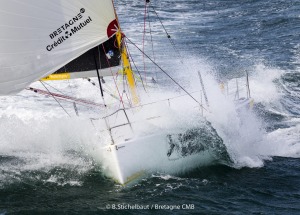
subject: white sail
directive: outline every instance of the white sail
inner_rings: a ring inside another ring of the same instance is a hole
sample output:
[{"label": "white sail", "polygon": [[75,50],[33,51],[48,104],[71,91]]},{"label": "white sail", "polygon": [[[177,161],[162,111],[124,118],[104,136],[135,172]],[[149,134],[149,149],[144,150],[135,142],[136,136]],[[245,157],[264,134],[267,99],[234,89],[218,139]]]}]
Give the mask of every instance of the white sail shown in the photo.
[{"label": "white sail", "polygon": [[108,40],[113,34],[117,25],[112,0],[9,0],[0,0],[1,7],[0,10],[0,95],[5,95],[18,92],[23,89],[31,83],[54,72],[69,62],[78,57],[90,49]]}]

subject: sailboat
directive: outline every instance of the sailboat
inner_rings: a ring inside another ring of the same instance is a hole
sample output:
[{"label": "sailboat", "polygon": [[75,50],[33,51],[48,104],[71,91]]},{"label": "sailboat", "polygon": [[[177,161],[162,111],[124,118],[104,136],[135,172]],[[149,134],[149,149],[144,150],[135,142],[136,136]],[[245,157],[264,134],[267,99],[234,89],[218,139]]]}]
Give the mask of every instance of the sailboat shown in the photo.
[{"label": "sailboat", "polygon": [[[93,123],[101,125],[101,132],[105,132],[107,136],[106,144],[93,152],[99,159],[107,175],[122,185],[129,183],[152,171],[163,171],[165,167],[175,171],[185,171],[193,168],[203,163],[211,163],[214,159],[213,154],[224,153],[226,150],[221,138],[209,123],[205,122],[207,127],[210,131],[210,136],[203,136],[204,132],[203,128],[194,127],[181,129],[167,133],[157,131],[136,135],[136,129],[143,123],[159,127],[164,116],[157,114],[149,113],[155,108],[160,109],[155,104],[148,109],[149,105],[141,104],[136,88],[136,79],[132,69],[125,39],[131,40],[122,33],[114,5],[113,0],[55,0],[47,1],[24,0],[20,1],[1,1],[0,18],[0,95],[11,95],[26,89],[41,94],[72,101],[101,106],[105,116],[90,120]],[[45,90],[34,88],[29,85],[40,80],[42,84],[47,81],[65,80],[77,78],[88,78],[96,76],[103,103],[100,105],[87,100],[50,92],[45,85]],[[120,106],[114,110],[109,109],[104,98],[106,92],[103,86],[104,77],[111,76],[117,92],[116,100]],[[115,76],[121,77],[127,87],[130,100],[127,104],[116,82]],[[205,107],[200,103],[169,74],[159,67],[173,81],[204,111]],[[133,121],[134,113],[146,111],[146,117],[140,122]],[[211,146],[201,144],[201,138],[214,142]],[[219,149],[215,152],[209,149],[210,147]]]}]

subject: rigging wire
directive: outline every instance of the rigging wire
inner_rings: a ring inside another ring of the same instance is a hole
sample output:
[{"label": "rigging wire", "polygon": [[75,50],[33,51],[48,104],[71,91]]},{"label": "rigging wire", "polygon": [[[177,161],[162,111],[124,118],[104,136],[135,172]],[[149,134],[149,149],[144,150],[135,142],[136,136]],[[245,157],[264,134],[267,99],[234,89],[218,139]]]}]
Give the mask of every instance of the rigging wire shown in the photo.
[{"label": "rigging wire", "polygon": [[153,59],[155,62],[155,55],[154,51],[153,38],[152,33],[151,22],[149,10],[149,6],[148,8],[148,11],[147,12],[148,16],[149,30],[151,42],[152,48]]},{"label": "rigging wire", "polygon": [[[183,60],[180,50],[178,50],[175,44],[175,43],[166,29],[161,19],[155,9],[153,5],[150,3],[150,5],[152,9],[156,15],[164,30],[170,42],[173,47],[173,48],[180,59],[180,62],[188,68],[190,68],[190,66],[186,64]],[[205,91],[203,91],[204,95],[204,96],[206,99],[207,102],[207,99]],[[203,89],[204,89],[204,85],[202,81],[201,84]],[[198,71],[198,75],[201,77],[200,71]],[[201,104],[199,103],[201,107],[203,108],[202,104],[202,100],[201,103]],[[151,0],[147,0],[149,3],[150,1]],[[202,98],[202,93],[201,96]],[[207,103],[208,105],[208,102]]]},{"label": "rigging wire", "polygon": [[149,0],[150,4],[150,5],[153,11],[156,15],[164,30],[167,36],[167,37],[169,40],[175,51],[182,60],[182,57],[180,53],[175,44],[175,43],[171,37],[171,36],[166,29],[160,17],[156,11],[154,7]]},{"label": "rigging wire", "polygon": [[[112,92],[115,91],[110,87],[108,86],[110,85],[106,85],[105,88],[103,85],[103,92],[107,93],[109,95],[113,98],[120,102],[120,98],[116,95],[114,95],[116,94]],[[94,81],[89,78],[84,78],[88,80],[87,81],[91,83],[94,87],[98,88],[98,87]]]},{"label": "rigging wire", "polygon": [[[170,100],[176,99],[181,97],[188,96],[190,95],[177,95],[179,96],[175,96],[170,98],[159,100],[156,101],[143,104],[142,104],[128,108],[126,108],[126,110],[128,109],[132,109],[141,107],[150,105],[155,104],[166,101],[170,102]],[[193,92],[189,93],[192,94],[200,92],[201,91],[195,91]]]},{"label": "rigging wire", "polygon": [[[152,33],[151,22],[149,8],[149,6],[147,12],[148,16],[148,20],[149,28],[150,37],[152,52],[153,56],[153,60],[156,61],[155,57],[154,46]],[[156,78],[155,82],[159,81],[158,80],[158,77],[157,70],[155,70],[155,78]],[[148,3],[150,2],[149,0]],[[153,81],[153,76],[152,79]]]},{"label": "rigging wire", "polygon": [[75,97],[73,97],[66,95],[54,93],[43,90],[38,89],[30,87],[25,89],[28,90],[29,90],[42,95],[51,95],[57,98],[58,99],[63,100],[67,102],[73,101],[71,102],[78,102],[76,103],[80,105],[87,106],[82,104],[85,104],[95,106],[105,107],[103,106],[105,105],[98,103],[97,103],[90,101],[82,99],[79,99]]},{"label": "rigging wire", "polygon": [[249,76],[247,70],[246,72],[246,77],[247,91],[247,97],[250,98],[251,98],[250,89],[249,80]]},{"label": "rigging wire", "polygon": [[[142,42],[143,46],[143,53],[145,50],[145,41],[146,29],[146,25],[147,11],[148,3],[149,2],[145,1],[144,17],[144,23],[143,38]],[[146,68],[145,57],[143,54],[143,59],[144,71],[146,86],[147,84],[147,75]]]},{"label": "rigging wire", "polygon": [[131,100],[132,102],[132,97],[129,97],[131,96],[130,93],[128,97],[128,94],[126,93],[130,91],[129,88],[128,82],[126,80],[125,82],[125,86],[123,87],[127,88],[127,91],[126,90],[125,89],[125,94],[126,96],[130,107],[132,107],[132,103]]},{"label": "rigging wire", "polygon": [[[77,109],[76,102],[73,102],[73,107],[75,112],[77,116],[79,116],[78,107]],[[68,81],[69,88],[71,91],[72,96],[73,94],[73,92],[70,82],[69,78]],[[64,67],[65,73],[67,73],[66,66],[65,64]]]},{"label": "rigging wire", "polygon": [[[150,105],[155,104],[166,101],[170,102],[170,100],[176,99],[182,97],[187,96],[189,95],[180,95],[176,96],[169,98],[156,101],[143,104],[142,104],[135,106],[129,107],[124,109],[125,110],[133,110],[133,109],[142,107]],[[103,120],[103,118],[111,116],[118,112],[120,110],[123,110],[123,109],[120,109],[120,105],[118,109],[114,112],[109,114],[102,118]],[[191,94],[198,93],[201,91],[193,91],[195,92],[191,92]],[[94,120],[98,120],[100,118],[91,118]]]},{"label": "rigging wire", "polygon": [[70,118],[71,116],[61,104],[55,97],[55,96],[52,95],[52,94],[42,81],[40,81],[40,82],[52,97],[52,98],[56,99],[55,100],[65,112]]},{"label": "rigging wire", "polygon": [[[109,61],[106,55],[105,55],[107,62],[111,72],[111,74],[113,78],[117,91],[120,98],[120,102],[121,102],[124,108],[125,108],[125,106],[121,95],[119,89],[117,85],[117,83],[113,74]],[[105,54],[106,52],[104,45],[102,43],[102,47]]]},{"label": "rigging wire", "polygon": [[145,92],[147,92],[145,87],[143,79],[139,70],[136,65],[135,61],[134,61],[130,51],[127,45],[126,41],[125,40],[125,45],[130,59],[138,73],[140,77],[142,83],[143,89],[144,87]]},{"label": "rigging wire", "polygon": [[125,36],[130,43],[134,46],[144,55],[155,65],[166,75],[178,86],[188,95],[205,110],[208,111],[206,108],[205,109],[201,103],[197,100],[183,87],[173,78],[163,69],[156,63],[145,53],[134,43],[127,37]]},{"label": "rigging wire", "polygon": [[[44,91],[48,93],[41,92],[37,92],[37,89],[30,88],[26,88],[26,90],[29,90],[33,92],[38,93],[42,95],[46,95],[50,96],[50,94],[46,91]],[[80,105],[88,108],[93,111],[96,109],[92,108],[90,107],[94,105],[89,104],[88,105],[82,104],[78,104]],[[58,100],[61,100],[65,102],[72,103],[72,104],[75,102],[67,100],[63,98],[57,97]]]},{"label": "rigging wire", "polygon": [[67,96],[68,95],[64,93],[58,89],[49,84],[45,82],[43,82],[43,83],[52,88],[63,95]]},{"label": "rigging wire", "polygon": [[[52,88],[63,95],[63,96],[68,97],[68,95],[67,95],[61,91],[56,88],[45,82],[43,83],[45,84]],[[79,114],[78,109],[76,105],[77,105],[75,101],[73,101],[73,104],[74,110],[77,116],[79,116]],[[70,85],[70,81],[68,79],[69,88],[71,89],[71,93],[73,94],[73,91]],[[66,69],[65,70],[66,72]]]}]

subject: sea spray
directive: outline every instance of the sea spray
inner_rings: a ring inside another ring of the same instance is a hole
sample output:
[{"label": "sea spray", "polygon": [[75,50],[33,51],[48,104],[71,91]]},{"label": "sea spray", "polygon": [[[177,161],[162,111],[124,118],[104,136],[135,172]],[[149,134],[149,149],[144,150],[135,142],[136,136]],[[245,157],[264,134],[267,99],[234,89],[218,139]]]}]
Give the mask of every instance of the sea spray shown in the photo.
[{"label": "sea spray", "polygon": [[[277,84],[282,74],[281,70],[274,68],[268,67],[262,64],[256,65],[250,73],[250,87],[251,95],[254,100],[254,109],[243,108],[237,111],[235,102],[235,98],[229,95],[220,88],[220,84],[224,83],[224,80],[221,80],[215,75],[217,71],[212,68],[209,63],[202,60],[191,58],[187,60],[191,69],[189,78],[180,77],[185,81],[189,81],[188,87],[191,92],[201,90],[197,75],[197,71],[200,65],[201,70],[210,106],[209,112],[205,114],[206,118],[212,125],[223,140],[226,147],[231,158],[234,162],[233,166],[238,168],[246,166],[251,167],[260,167],[264,165],[264,160],[274,156],[273,150],[266,151],[268,147],[271,147],[270,139],[266,129],[266,123],[256,111],[256,105],[263,104],[266,108],[274,106],[280,102],[281,96],[281,92]],[[246,97],[245,85],[244,73],[238,76],[238,81],[244,84],[240,84],[240,90],[242,90],[241,97]],[[230,84],[235,86],[235,79],[233,79],[234,84]],[[291,149],[296,147],[286,146]],[[297,149],[294,154],[297,156]],[[285,153],[278,152],[278,155]]]},{"label": "sea spray", "polygon": [[[88,156],[87,152],[92,148],[97,146],[97,140],[95,133],[91,132],[93,128],[88,121],[80,119],[54,119],[47,121],[23,120],[15,116],[2,116],[0,122],[0,127],[1,131],[0,138],[0,146],[1,150],[0,157],[0,169],[2,172],[1,179],[1,183],[13,183],[17,180],[22,180],[27,177],[37,180],[39,176],[41,180],[56,182],[51,179],[57,178],[57,183],[65,184],[70,183],[75,185],[81,183],[79,180],[82,175],[94,168],[94,162],[92,158]],[[83,127],[88,129],[82,129]],[[34,175],[29,174],[30,172]]]}]

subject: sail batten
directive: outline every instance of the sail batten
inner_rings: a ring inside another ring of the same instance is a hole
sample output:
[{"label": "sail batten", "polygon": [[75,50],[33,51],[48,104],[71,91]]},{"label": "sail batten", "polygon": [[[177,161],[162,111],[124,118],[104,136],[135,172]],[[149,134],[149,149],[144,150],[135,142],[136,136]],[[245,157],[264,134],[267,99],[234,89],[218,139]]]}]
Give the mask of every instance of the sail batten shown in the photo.
[{"label": "sail batten", "polygon": [[113,29],[110,29],[116,18],[114,12],[113,4],[111,0],[79,0],[75,1],[69,0],[60,0],[42,1],[32,0],[12,1],[0,0],[1,5],[0,16],[0,95],[5,95],[17,92],[25,88],[33,82],[53,73],[92,49],[109,40],[113,36],[108,34]]}]

